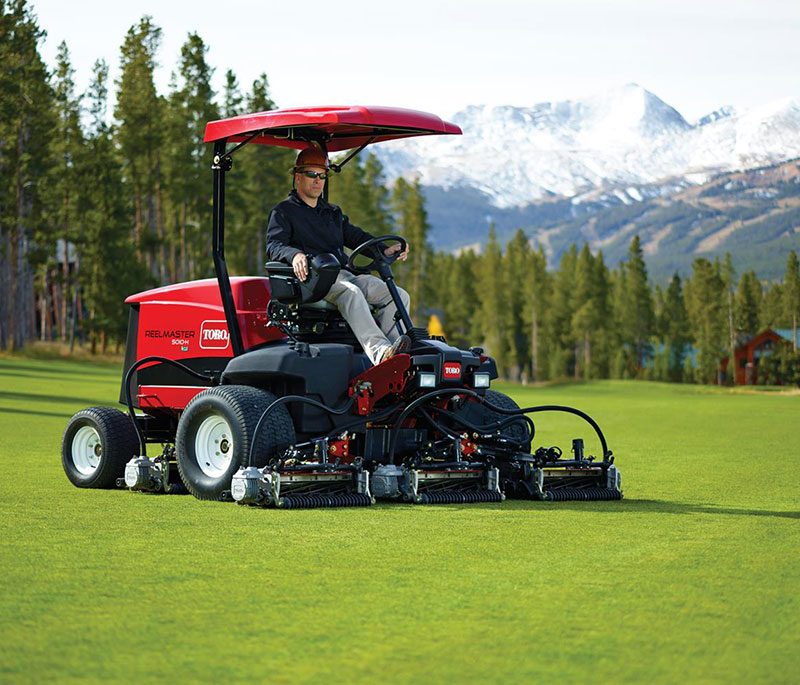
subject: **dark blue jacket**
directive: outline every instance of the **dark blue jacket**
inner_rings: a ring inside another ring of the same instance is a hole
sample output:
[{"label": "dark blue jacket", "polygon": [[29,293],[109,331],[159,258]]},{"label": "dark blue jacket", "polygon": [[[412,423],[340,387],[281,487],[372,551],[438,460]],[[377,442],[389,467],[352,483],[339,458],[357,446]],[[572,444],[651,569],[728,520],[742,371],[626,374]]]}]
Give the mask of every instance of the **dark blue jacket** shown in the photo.
[{"label": "dark blue jacket", "polygon": [[352,224],[340,208],[319,198],[316,208],[312,208],[303,201],[294,189],[287,198],[274,207],[270,214],[267,229],[267,255],[271,261],[281,261],[291,264],[294,256],[299,252],[304,252],[310,257],[323,253],[333,253],[343,266],[347,260],[343,248],[347,247],[352,249],[374,236]]}]

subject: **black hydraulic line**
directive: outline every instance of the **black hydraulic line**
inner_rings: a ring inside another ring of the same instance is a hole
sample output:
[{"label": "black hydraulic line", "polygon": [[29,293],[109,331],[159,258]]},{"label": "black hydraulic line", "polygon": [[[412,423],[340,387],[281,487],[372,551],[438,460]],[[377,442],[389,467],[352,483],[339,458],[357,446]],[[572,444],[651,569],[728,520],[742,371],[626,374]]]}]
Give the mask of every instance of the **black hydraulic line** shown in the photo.
[{"label": "black hydraulic line", "polygon": [[252,437],[248,459],[248,467],[253,466],[254,452],[258,434],[267,416],[276,408],[284,404],[296,402],[307,404],[333,415],[341,415],[349,411],[356,399],[356,395],[353,395],[341,408],[332,408],[322,403],[307,397],[296,395],[288,395],[277,399],[270,404],[262,414],[257,423]]},{"label": "black hydraulic line", "polygon": [[498,431],[507,426],[512,425],[520,420],[524,419],[527,425],[529,432],[529,436],[525,442],[532,440],[535,436],[535,426],[532,420],[526,416],[512,416],[496,423],[477,426],[473,424],[457,414],[437,407],[437,412],[447,417],[452,419],[473,432],[484,433],[491,431]]},{"label": "black hydraulic line", "polygon": [[[422,415],[435,429],[449,437],[451,439],[460,438],[460,433],[451,433],[450,429],[435,421],[421,406],[414,411]],[[490,426],[482,427],[473,426],[468,421],[462,424],[471,430],[474,428],[475,432],[486,432],[487,430],[498,431],[502,428],[520,419],[516,417],[510,417]],[[532,436],[528,437],[524,440],[518,441],[508,436],[502,436],[508,441],[520,448],[526,443],[532,441]],[[460,422],[460,417],[444,410],[437,408],[438,412],[447,414]],[[521,417],[526,419],[532,426],[532,421],[526,417]]]},{"label": "black hydraulic line", "polygon": [[441,389],[432,391],[421,396],[412,402],[404,409],[396,420],[392,428],[392,435],[390,440],[388,460],[390,464],[394,464],[394,455],[398,430],[402,422],[419,406],[430,399],[439,398],[444,395],[448,395],[463,394],[481,399],[479,395],[475,392],[464,388],[456,388],[452,389]]},{"label": "black hydraulic line", "polygon": [[368,423],[378,421],[386,418],[399,409],[400,402],[377,413],[366,416],[362,416],[350,423],[339,426],[327,434],[325,438],[329,439],[337,435]]},{"label": "black hydraulic line", "polygon": [[421,415],[434,429],[442,433],[452,439],[460,438],[459,434],[451,431],[450,429],[436,422],[424,408],[421,407],[417,409],[417,413]]},{"label": "black hydraulic line", "polygon": [[138,438],[141,452],[139,456],[146,457],[146,446],[144,436],[138,423],[135,416],[130,387],[130,383],[134,371],[144,364],[148,363],[157,362],[168,363],[182,370],[193,377],[213,383],[215,382],[215,377],[203,374],[192,369],[186,365],[169,358],[158,356],[149,356],[136,361],[128,370],[125,375],[123,382],[125,393],[126,403],[129,414]]},{"label": "black hydraulic line", "polygon": [[608,449],[606,439],[599,426],[589,415],[577,409],[571,407],[560,405],[543,405],[524,408],[517,410],[512,410],[494,406],[489,401],[484,401],[485,406],[494,411],[504,414],[508,414],[535,413],[549,411],[569,413],[578,416],[583,419],[592,426],[600,441],[603,452],[603,458],[605,459],[611,455]]},{"label": "black hydraulic line", "polygon": [[521,415],[549,411],[564,412],[579,416],[592,426],[600,441],[603,452],[603,459],[607,460],[611,455],[604,435],[598,424],[586,413],[571,407],[559,405],[543,405],[517,409],[513,410],[495,406],[475,392],[464,388],[456,388],[452,389],[441,389],[432,391],[418,398],[408,405],[394,423],[392,436],[390,441],[389,462],[394,464],[394,454],[398,429],[403,421],[419,406],[430,399],[439,398],[445,395],[462,395],[474,397],[492,411],[507,415]]}]

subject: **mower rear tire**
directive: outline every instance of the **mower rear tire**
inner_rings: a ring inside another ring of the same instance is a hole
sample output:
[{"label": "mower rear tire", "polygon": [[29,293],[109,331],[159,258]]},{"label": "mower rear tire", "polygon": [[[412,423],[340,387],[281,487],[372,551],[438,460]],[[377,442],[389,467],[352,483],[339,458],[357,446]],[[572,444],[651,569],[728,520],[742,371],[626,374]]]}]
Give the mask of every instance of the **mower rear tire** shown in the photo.
[{"label": "mower rear tire", "polygon": [[103,407],[92,407],[80,411],[73,416],[66,427],[62,442],[62,464],[68,478],[75,486],[85,488],[110,488],[115,486],[117,478],[123,477],[126,463],[139,453],[139,442],[136,432],[129,416],[115,408]]},{"label": "mower rear tire", "polygon": [[[216,386],[203,391],[191,400],[182,414],[177,428],[176,443],[177,462],[180,475],[189,492],[200,500],[219,500],[223,492],[230,489],[232,477],[241,466],[247,464],[256,426],[264,411],[277,398],[273,393],[253,387],[238,385]],[[259,431],[254,452],[254,466],[264,467],[270,458],[274,457],[296,441],[293,423],[285,406],[278,406],[267,418]]]}]

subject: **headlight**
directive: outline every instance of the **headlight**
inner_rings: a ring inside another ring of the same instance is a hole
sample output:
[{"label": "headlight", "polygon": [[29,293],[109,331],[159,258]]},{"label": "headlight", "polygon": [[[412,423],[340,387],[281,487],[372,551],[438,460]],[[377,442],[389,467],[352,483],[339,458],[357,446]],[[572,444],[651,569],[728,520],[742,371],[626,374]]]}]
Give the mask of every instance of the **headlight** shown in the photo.
[{"label": "headlight", "polygon": [[487,373],[475,373],[473,376],[473,384],[475,388],[486,388],[490,387],[490,375]]},{"label": "headlight", "polygon": [[418,373],[419,383],[419,387],[424,388],[432,388],[436,387],[436,377],[434,373]]}]

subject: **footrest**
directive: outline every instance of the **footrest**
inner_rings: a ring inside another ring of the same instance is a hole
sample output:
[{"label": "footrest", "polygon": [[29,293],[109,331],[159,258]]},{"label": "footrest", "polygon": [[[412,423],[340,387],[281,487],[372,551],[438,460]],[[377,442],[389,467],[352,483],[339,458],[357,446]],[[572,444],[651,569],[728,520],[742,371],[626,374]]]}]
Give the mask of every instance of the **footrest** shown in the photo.
[{"label": "footrest", "polygon": [[280,498],[279,506],[286,509],[300,509],[323,508],[346,507],[369,506],[373,504],[373,499],[369,496],[365,494],[351,493],[353,494],[332,494],[328,495],[320,494],[302,494],[286,495]]},{"label": "footrest", "polygon": [[618,490],[605,488],[573,488],[565,487],[552,490],[545,490],[545,499],[548,501],[597,501],[622,500],[622,492]]},{"label": "footrest", "polygon": [[501,502],[504,496],[498,491],[486,489],[463,491],[448,491],[422,492],[418,501],[421,504],[446,504],[457,503],[464,504],[469,503],[492,502]]}]

